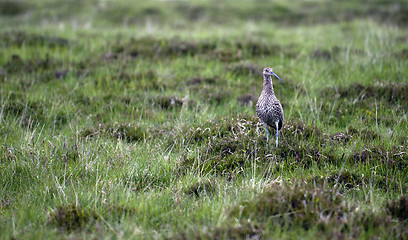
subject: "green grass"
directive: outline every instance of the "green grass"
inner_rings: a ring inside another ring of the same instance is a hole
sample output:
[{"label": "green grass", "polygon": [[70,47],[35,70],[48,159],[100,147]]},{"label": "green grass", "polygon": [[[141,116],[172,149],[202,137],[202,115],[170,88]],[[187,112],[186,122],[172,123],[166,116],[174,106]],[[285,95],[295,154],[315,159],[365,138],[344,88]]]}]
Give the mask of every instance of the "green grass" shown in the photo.
[{"label": "green grass", "polygon": [[[408,157],[407,152],[408,32],[406,27],[408,7],[404,1],[241,1],[168,1],[135,2],[131,1],[0,1],[0,239],[222,239],[271,238],[342,239],[358,238],[405,239],[408,235]],[[262,87],[261,69],[267,66],[272,67],[285,83],[274,81],[275,91],[284,108],[285,120],[278,148],[266,143],[265,132],[255,113],[255,103]]]}]

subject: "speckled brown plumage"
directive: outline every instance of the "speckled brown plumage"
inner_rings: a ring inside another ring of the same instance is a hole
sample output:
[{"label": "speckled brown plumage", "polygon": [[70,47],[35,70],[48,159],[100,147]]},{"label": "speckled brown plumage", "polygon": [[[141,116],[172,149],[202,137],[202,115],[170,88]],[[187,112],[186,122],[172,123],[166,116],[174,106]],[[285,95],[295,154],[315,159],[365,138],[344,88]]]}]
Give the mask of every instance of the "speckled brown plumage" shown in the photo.
[{"label": "speckled brown plumage", "polygon": [[280,79],[277,75],[273,73],[272,69],[268,67],[264,69],[263,74],[264,81],[263,85],[263,89],[257,102],[256,107],[256,112],[261,121],[264,123],[267,134],[267,140],[269,140],[269,132],[267,128],[267,125],[277,130],[276,137],[276,146],[278,146],[278,140],[279,130],[282,128],[284,117],[283,109],[281,104],[275,95],[272,83],[272,76],[276,76],[280,81]]}]

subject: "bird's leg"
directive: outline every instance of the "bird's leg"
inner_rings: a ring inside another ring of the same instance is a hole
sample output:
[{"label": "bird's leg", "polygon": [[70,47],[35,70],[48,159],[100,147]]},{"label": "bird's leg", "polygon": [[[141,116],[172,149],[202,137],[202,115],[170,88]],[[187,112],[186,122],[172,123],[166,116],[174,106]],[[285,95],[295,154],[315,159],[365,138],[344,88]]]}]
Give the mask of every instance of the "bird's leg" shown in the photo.
[{"label": "bird's leg", "polygon": [[279,121],[277,121],[275,122],[276,128],[276,147],[278,147],[278,140],[279,134],[278,125]]},{"label": "bird's leg", "polygon": [[269,140],[269,132],[267,128],[267,124],[265,122],[264,125],[266,130],[267,136],[267,143]]}]

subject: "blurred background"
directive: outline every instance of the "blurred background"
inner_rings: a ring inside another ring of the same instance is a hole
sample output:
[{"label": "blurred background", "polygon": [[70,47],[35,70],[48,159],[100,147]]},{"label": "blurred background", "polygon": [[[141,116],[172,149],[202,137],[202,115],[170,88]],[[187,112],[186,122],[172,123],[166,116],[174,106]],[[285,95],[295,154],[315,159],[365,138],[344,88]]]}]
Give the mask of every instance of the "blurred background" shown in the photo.
[{"label": "blurred background", "polygon": [[149,31],[154,31],[158,28],[162,30],[164,26],[177,29],[191,29],[199,26],[211,27],[222,26],[238,27],[245,23],[266,21],[288,27],[296,25],[313,24],[347,21],[364,18],[369,18],[384,23],[396,24],[404,27],[408,21],[408,4],[405,0],[384,1],[378,0],[346,1],[330,0],[300,1],[301,0],[287,1],[278,0],[262,1],[253,0],[243,1],[234,1],[230,0],[220,1],[211,0],[205,1],[188,1],[166,0],[159,1],[97,0],[82,1],[78,0],[34,0],[30,1],[12,0],[1,0],[0,5],[0,13],[2,17],[2,27],[11,27],[15,25],[20,25],[41,27],[58,25],[60,27],[68,27],[99,28],[107,26],[136,27]]}]

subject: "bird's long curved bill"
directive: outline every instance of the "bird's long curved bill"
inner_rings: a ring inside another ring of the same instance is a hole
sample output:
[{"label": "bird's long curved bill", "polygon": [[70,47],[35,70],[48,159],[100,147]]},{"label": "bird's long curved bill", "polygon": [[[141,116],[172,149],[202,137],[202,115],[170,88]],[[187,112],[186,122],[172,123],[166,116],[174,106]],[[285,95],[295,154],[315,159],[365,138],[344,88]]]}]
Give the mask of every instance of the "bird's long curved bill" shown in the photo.
[{"label": "bird's long curved bill", "polygon": [[272,72],[271,72],[274,76],[280,80],[282,84],[283,84],[283,83],[279,76]]}]

